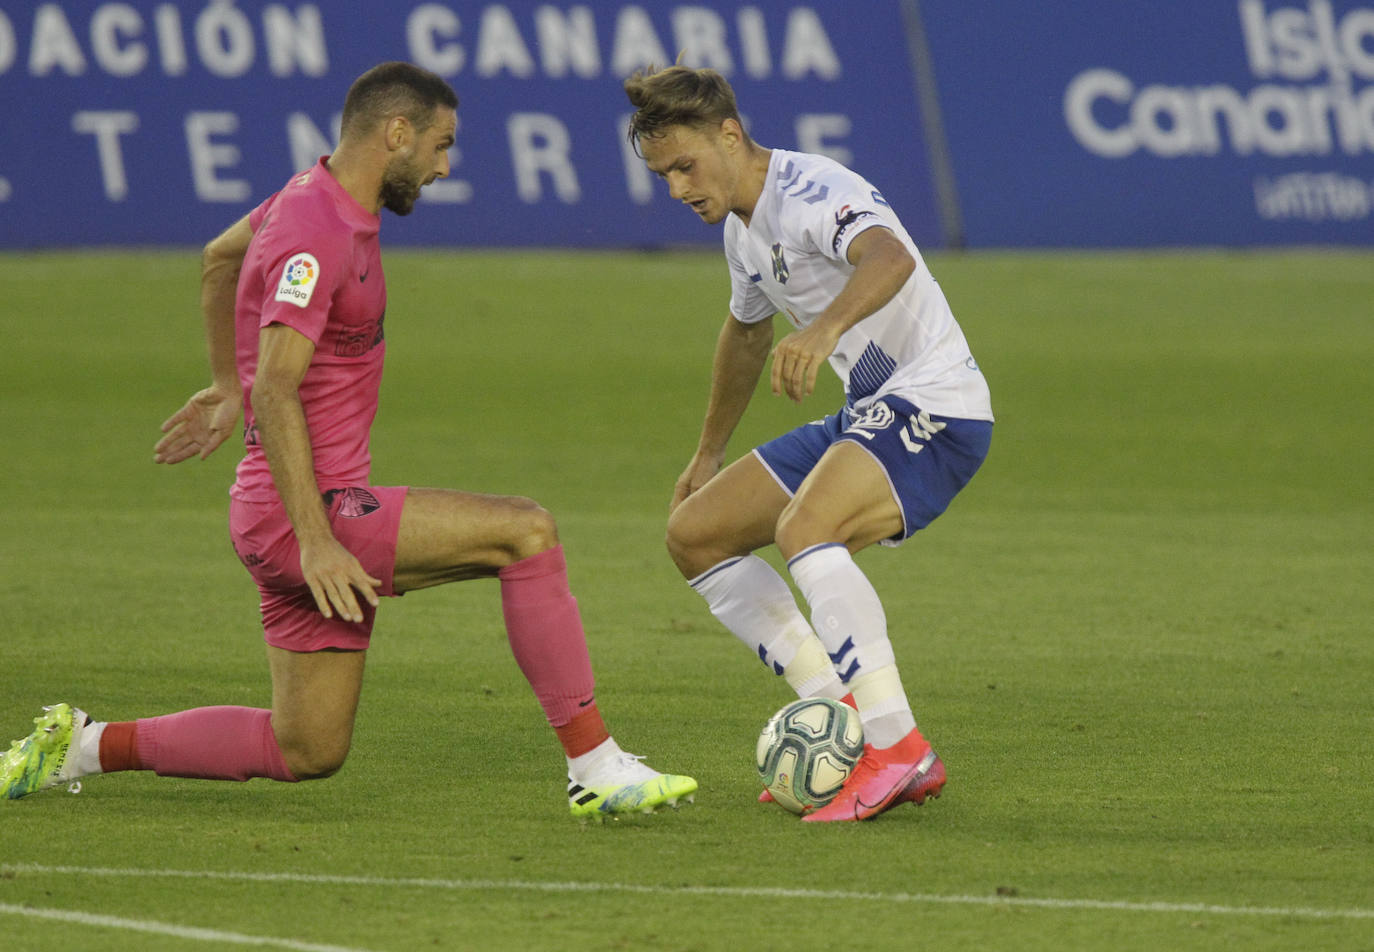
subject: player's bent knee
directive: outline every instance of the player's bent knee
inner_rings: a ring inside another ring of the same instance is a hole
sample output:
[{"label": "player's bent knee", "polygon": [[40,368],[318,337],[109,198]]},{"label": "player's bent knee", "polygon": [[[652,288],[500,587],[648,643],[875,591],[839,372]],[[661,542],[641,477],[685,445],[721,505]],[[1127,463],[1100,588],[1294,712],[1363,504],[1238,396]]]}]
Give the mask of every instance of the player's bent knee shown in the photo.
[{"label": "player's bent knee", "polygon": [[559,542],[556,522],[553,515],[533,500],[518,497],[511,500],[512,514],[508,523],[509,537],[508,545],[513,562],[528,558],[555,547]]},{"label": "player's bent knee", "polygon": [[691,515],[691,509],[685,505],[680,506],[670,515],[665,537],[665,545],[674,563],[685,578],[690,580],[700,575],[724,560],[740,554],[740,547],[712,531],[711,525],[698,520]]},{"label": "player's bent knee", "polygon": [[286,757],[286,763],[292,775],[299,781],[320,780],[330,778],[339,771],[343,765],[345,757],[341,756],[337,758],[314,758],[302,760],[298,758]]},{"label": "player's bent knee", "polygon": [[669,517],[665,535],[665,544],[670,556],[684,576],[690,579],[700,573],[697,568],[702,559],[710,557],[703,554],[703,541],[699,529],[689,515],[684,513],[684,507],[679,506]]},{"label": "player's bent knee", "polygon": [[291,774],[299,781],[324,779],[332,776],[340,770],[346,760],[349,749],[349,743],[327,742],[307,743],[281,745],[282,755]]},{"label": "player's bent knee", "polygon": [[673,534],[670,530],[665,536],[664,542],[671,559],[685,577],[690,578],[695,577],[691,571],[693,564],[688,551]]}]

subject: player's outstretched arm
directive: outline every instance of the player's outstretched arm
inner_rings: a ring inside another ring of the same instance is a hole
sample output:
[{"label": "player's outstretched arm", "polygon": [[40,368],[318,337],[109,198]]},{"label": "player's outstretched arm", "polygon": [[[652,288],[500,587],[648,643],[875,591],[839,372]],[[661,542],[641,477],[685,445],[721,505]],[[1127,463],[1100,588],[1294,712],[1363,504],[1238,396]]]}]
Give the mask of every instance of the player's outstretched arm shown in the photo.
[{"label": "player's outstretched arm", "polygon": [[202,253],[201,308],[212,377],[212,385],[193,395],[181,409],[161,424],[162,437],[154,448],[154,462],[172,464],[193,457],[206,458],[236,429],[242,400],[235,362],[234,315],[237,280],[253,233],[249,220],[245,215],[205,246]]}]

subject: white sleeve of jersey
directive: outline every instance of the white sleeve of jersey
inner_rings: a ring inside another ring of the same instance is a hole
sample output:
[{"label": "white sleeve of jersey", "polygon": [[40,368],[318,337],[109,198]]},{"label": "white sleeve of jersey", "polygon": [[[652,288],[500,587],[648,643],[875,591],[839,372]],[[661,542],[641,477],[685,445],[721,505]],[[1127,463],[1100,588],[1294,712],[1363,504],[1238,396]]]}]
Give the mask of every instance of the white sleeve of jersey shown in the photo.
[{"label": "white sleeve of jersey", "polygon": [[892,228],[892,211],[880,193],[859,175],[835,163],[816,164],[809,166],[799,164],[790,184],[783,182],[782,227],[799,245],[833,260],[847,262],[848,248],[856,236],[874,226]]},{"label": "white sleeve of jersey", "polygon": [[736,251],[735,243],[744,225],[732,217],[727,222],[724,231],[724,248],[731,281],[730,313],[738,320],[746,324],[756,324],[773,316],[777,309],[773,303],[757,285],[758,276],[752,274],[742,258]]}]

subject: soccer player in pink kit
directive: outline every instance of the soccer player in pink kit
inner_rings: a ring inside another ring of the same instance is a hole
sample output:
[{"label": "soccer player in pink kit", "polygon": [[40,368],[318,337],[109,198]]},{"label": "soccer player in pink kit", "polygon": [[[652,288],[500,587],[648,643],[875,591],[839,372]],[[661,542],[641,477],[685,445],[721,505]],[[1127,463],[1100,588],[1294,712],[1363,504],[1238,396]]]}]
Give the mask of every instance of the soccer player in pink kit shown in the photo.
[{"label": "soccer player in pink kit", "polygon": [[258,585],[272,684],[272,708],[205,707],[123,723],[101,723],[65,703],[45,709],[30,737],[16,742],[0,764],[0,797],[14,798],[97,773],[144,769],[168,776],[231,780],[265,777],[287,782],[332,776],[347,756],[378,598],[469,578],[499,577],[504,619],[513,653],[567,754],[569,809],[577,817],[650,810],[692,795],[697,785],[690,777],[660,774],[620,749],[598,714],[588,650],[552,516],[531,500],[450,490],[371,486],[369,441],[383,365],[386,294],[378,237],[381,207],[407,215],[425,185],[449,172],[447,153],[455,141],[457,96],[442,78],[406,63],[385,63],[358,77],[346,96],[339,147],[208,244],[203,255],[202,303],[213,381],[164,424],[154,460],[169,464],[208,456],[230,435],[243,409],[246,451],[231,491],[230,530],[235,550]]}]

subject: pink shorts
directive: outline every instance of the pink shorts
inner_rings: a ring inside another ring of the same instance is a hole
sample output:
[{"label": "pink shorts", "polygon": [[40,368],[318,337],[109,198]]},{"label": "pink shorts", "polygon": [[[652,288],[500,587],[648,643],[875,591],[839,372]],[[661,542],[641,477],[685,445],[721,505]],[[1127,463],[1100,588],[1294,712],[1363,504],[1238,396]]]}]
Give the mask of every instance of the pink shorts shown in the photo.
[{"label": "pink shorts", "polygon": [[[229,524],[233,548],[258,585],[261,595],[261,615],[267,644],[299,653],[326,649],[363,650],[369,646],[376,610],[359,597],[365,620],[356,624],[337,617],[326,618],[319,610],[301,572],[299,545],[281,502],[260,503],[231,499]],[[397,538],[407,487],[352,487],[327,491],[324,496],[333,533],[371,575],[382,580],[379,595],[393,596]]]}]

